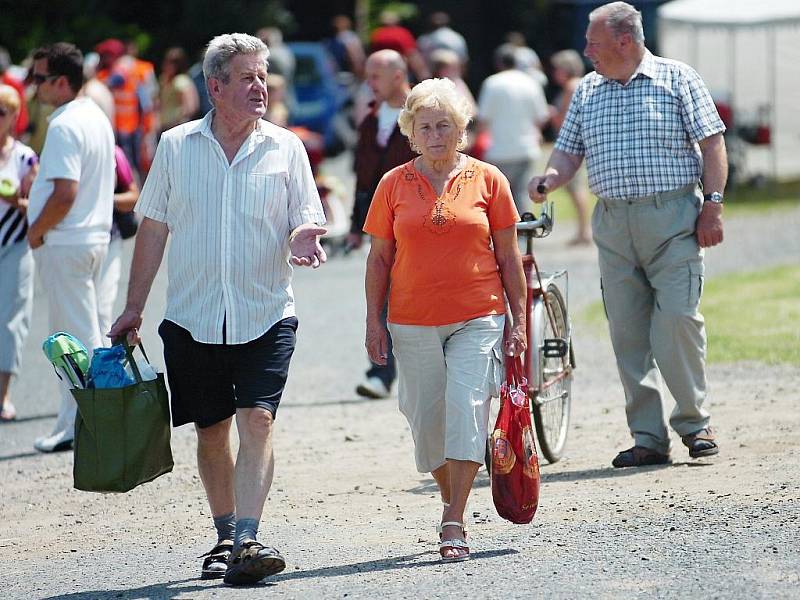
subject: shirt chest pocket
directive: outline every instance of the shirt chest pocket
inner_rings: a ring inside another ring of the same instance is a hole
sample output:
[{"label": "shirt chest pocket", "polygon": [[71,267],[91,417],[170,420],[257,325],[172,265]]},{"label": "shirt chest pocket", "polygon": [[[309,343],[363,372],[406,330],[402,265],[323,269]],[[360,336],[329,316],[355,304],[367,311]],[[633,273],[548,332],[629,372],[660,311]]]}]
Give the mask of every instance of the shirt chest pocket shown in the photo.
[{"label": "shirt chest pocket", "polygon": [[284,172],[274,172],[270,173],[251,173],[247,175],[246,182],[238,204],[242,212],[251,217],[259,219],[273,220],[280,215],[287,213],[287,192],[288,174]]},{"label": "shirt chest pocket", "polygon": [[668,99],[661,100],[654,98],[644,98],[641,103],[640,112],[645,131],[650,139],[661,148],[670,150],[680,144],[684,136],[681,127],[681,121],[675,105]]},{"label": "shirt chest pocket", "polygon": [[648,122],[657,124],[664,120],[665,116],[661,107],[657,101],[653,99],[645,99],[642,103],[642,109],[643,118]]}]

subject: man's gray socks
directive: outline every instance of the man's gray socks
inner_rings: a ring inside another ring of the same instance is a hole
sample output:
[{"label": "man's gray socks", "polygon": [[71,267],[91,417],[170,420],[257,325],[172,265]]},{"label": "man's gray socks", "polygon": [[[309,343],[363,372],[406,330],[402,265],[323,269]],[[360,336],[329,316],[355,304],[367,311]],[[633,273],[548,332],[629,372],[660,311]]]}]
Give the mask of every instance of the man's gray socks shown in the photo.
[{"label": "man's gray socks", "polygon": [[258,528],[259,522],[257,519],[251,518],[243,518],[236,521],[235,534],[235,547],[237,548],[241,546],[244,541],[251,540],[255,540]]},{"label": "man's gray socks", "polygon": [[237,525],[235,513],[230,513],[213,518],[214,523],[218,536],[218,544],[224,540],[234,540]]}]

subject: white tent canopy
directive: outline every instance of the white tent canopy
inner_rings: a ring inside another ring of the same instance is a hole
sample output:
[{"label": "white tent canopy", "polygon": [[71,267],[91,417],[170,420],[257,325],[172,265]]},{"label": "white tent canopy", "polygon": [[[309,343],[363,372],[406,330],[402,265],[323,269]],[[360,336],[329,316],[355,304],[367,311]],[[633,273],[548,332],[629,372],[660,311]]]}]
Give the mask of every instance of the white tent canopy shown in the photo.
[{"label": "white tent canopy", "polygon": [[659,16],[662,21],[692,25],[719,26],[733,27],[738,26],[751,27],[756,25],[785,24],[788,20],[800,24],[800,2],[793,0],[675,0],[659,8]]},{"label": "white tent canopy", "polygon": [[800,0],[673,0],[659,8],[659,35],[660,51],[663,56],[683,61],[697,69],[715,97],[730,104],[734,112],[734,120],[737,125],[760,124],[770,126],[772,142],[766,147],[748,147],[745,160],[747,172],[767,174],[783,179],[800,177]]}]

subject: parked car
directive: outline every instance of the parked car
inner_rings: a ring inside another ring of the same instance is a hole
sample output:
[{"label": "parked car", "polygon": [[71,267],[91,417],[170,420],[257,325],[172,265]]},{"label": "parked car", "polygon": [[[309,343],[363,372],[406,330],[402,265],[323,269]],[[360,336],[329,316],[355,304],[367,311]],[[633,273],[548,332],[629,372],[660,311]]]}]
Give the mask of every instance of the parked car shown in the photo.
[{"label": "parked car", "polygon": [[293,101],[290,107],[290,125],[306,127],[323,135],[325,143],[325,155],[334,156],[355,142],[355,132],[349,117],[351,101],[349,90],[338,76],[335,61],[323,44],[315,42],[292,42],[287,45],[295,56],[296,62],[293,85]]}]

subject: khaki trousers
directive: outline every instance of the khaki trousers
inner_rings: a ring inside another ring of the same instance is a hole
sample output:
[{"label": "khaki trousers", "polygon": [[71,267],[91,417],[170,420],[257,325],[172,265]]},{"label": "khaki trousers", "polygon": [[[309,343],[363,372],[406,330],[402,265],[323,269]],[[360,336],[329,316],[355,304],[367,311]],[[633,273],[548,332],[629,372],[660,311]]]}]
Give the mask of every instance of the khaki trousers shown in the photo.
[{"label": "khaki trousers", "polygon": [[695,184],[680,189],[644,197],[619,200],[599,199],[592,217],[593,236],[598,247],[602,292],[613,347],[626,398],[627,421],[635,444],[666,453],[670,447],[662,396],[662,379],[677,402],[668,422],[679,435],[690,434],[709,425],[709,413],[702,408],[707,395],[705,367],[706,339],[703,316],[698,312],[704,273],[703,256],[695,238],[695,226],[702,203],[702,195]]}]

